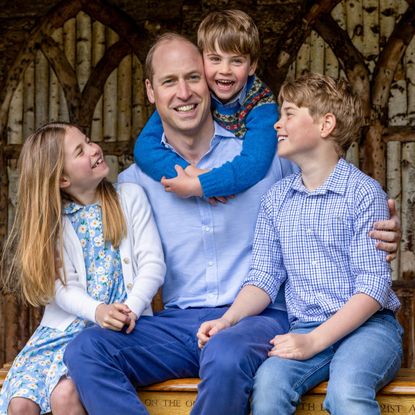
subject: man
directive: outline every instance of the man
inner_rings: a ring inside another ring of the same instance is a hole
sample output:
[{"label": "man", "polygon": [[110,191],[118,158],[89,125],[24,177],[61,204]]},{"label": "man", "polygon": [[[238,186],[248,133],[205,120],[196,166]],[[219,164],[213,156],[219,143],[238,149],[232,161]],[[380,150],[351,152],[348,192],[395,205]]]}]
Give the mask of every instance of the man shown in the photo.
[{"label": "man", "polygon": [[[267,356],[270,339],[289,328],[283,303],[278,300],[259,316],[247,318],[238,325],[215,336],[201,351],[198,347],[196,333],[202,322],[221,316],[233,300],[248,269],[255,223],[261,196],[274,182],[291,172],[291,164],[276,157],[266,177],[260,182],[224,205],[214,206],[199,198],[181,199],[174,194],[165,192],[162,186],[148,177],[135,164],[120,175],[120,180],[138,183],[143,186],[150,200],[163,244],[167,268],[166,280],[163,290],[163,299],[166,309],[155,317],[140,317],[134,331],[128,335],[98,328],[86,329],[68,347],[65,357],[71,375],[77,384],[81,399],[90,415],[147,414],[145,407],[138,399],[133,385],[145,385],[173,378],[201,376],[202,380],[192,414],[243,414],[248,412],[248,401],[256,369]],[[150,102],[155,103],[163,123],[164,133],[163,142],[189,162],[206,169],[218,166],[238,155],[242,147],[241,141],[213,122],[210,112],[210,97],[204,75],[202,58],[197,48],[189,41],[177,35],[169,34],[163,36],[151,49],[147,58],[146,67],[149,78],[145,81]]]}]

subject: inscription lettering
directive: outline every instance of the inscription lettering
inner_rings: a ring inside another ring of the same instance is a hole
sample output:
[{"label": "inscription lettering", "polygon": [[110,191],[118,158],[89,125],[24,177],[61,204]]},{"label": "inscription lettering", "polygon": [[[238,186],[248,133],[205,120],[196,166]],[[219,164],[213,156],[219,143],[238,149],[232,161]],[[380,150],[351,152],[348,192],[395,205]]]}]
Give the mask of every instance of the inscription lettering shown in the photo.
[{"label": "inscription lettering", "polygon": [[383,413],[401,413],[401,405],[395,404],[380,404],[381,409]]},{"label": "inscription lettering", "polygon": [[160,399],[146,399],[145,398],[144,403],[147,407],[181,407],[181,402],[180,400]]}]

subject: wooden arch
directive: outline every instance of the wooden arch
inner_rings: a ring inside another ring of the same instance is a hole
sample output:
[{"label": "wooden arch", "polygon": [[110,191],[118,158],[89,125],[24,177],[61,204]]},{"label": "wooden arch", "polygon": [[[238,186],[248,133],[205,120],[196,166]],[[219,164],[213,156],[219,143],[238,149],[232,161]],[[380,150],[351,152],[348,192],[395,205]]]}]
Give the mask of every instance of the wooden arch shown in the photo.
[{"label": "wooden arch", "polygon": [[280,39],[290,39],[281,45],[277,45],[276,51],[269,60],[269,64],[265,71],[265,77],[273,90],[278,91],[287,74],[289,66],[293,63],[302,44],[313,28],[331,48],[355,90],[362,98],[368,127],[364,139],[364,145],[363,170],[385,186],[385,147],[382,137],[387,123],[388,101],[391,87],[397,67],[415,33],[415,5],[413,1],[407,0],[408,8],[397,23],[392,33],[382,51],[377,62],[371,80],[369,70],[361,54],[353,44],[347,33],[335,22],[330,13],[340,1],[336,0],[320,0],[311,4],[303,19],[298,19],[298,24],[289,28]]},{"label": "wooden arch", "polygon": [[[97,102],[107,78],[118,65],[124,56],[132,52],[137,56],[140,61],[144,61],[146,53],[153,39],[151,35],[143,25],[138,25],[127,15],[118,9],[98,0],[66,0],[55,7],[48,13],[32,31],[26,44],[19,54],[10,70],[4,90],[0,94],[1,105],[0,110],[0,137],[5,140],[3,132],[7,122],[8,112],[13,95],[27,66],[35,59],[36,52],[41,49],[54,70],[66,97],[71,122],[79,124],[88,129],[93,115],[85,108],[96,108],[87,106]],[[54,30],[60,27],[69,19],[76,16],[81,10],[114,31],[120,36],[121,40],[112,46],[105,54],[92,73],[82,94],[77,83],[75,72],[67,60],[63,52],[51,37]]]}]

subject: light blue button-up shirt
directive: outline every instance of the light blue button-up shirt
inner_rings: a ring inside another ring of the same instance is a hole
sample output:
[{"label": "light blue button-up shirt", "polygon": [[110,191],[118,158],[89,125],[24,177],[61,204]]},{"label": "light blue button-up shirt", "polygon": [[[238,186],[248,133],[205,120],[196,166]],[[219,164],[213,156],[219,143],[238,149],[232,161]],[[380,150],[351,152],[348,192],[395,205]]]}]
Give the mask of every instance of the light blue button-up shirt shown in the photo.
[{"label": "light blue button-up shirt", "polygon": [[386,253],[376,248],[376,241],[368,236],[374,222],[388,218],[387,196],[376,181],[341,158],[334,170],[325,183],[313,192],[308,191],[302,183],[301,174],[293,175],[278,183],[264,196],[259,215],[255,237],[251,267],[244,285],[254,285],[263,289],[273,298],[277,295],[280,285],[286,281],[286,300],[290,321],[299,320],[304,322],[315,321],[325,321],[335,313],[355,294],[364,293],[378,301],[381,307],[394,311],[399,308],[399,301],[391,288],[391,278],[390,267],[386,260]]},{"label": "light blue button-up shirt", "polygon": [[[254,186],[225,203],[212,206],[204,199],[196,197],[185,199],[180,198],[173,193],[165,192],[163,186],[146,175],[134,164],[119,175],[119,181],[137,183],[144,188],[150,201],[160,234],[164,250],[167,270],[163,291],[163,300],[165,307],[214,307],[228,305],[232,303],[248,271],[255,225],[259,208],[261,197],[276,181],[293,172],[293,164],[276,156],[266,177]],[[230,160],[240,153],[243,142],[232,134],[215,123],[215,130],[209,150],[201,159],[197,167],[205,169],[217,167]],[[285,310],[285,305],[279,298],[273,306]],[[162,142],[168,146],[164,136]]]}]

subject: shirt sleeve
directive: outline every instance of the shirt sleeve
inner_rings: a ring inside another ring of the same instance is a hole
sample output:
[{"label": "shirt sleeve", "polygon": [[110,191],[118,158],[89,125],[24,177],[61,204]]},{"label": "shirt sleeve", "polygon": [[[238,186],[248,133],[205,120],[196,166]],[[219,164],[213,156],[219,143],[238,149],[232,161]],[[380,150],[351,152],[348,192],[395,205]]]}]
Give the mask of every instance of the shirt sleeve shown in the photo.
[{"label": "shirt sleeve", "polygon": [[220,196],[227,196],[239,193],[246,190],[265,177],[275,155],[277,143],[276,134],[273,127],[278,117],[278,112],[276,104],[272,103],[265,103],[267,104],[258,105],[251,110],[247,116],[246,125],[247,131],[244,137],[242,152],[231,161],[226,163],[221,166],[199,176],[199,178],[203,191],[205,197]]},{"label": "shirt sleeve", "polygon": [[373,223],[380,220],[384,220],[389,218],[389,213],[387,203],[387,196],[376,182],[372,181],[361,185],[356,196],[355,206],[354,227],[354,234],[350,248],[351,273],[355,276],[355,293],[364,293],[375,299],[383,308],[387,304],[391,283],[391,276],[390,267],[386,259],[387,253],[376,248],[376,241],[368,236],[369,231],[373,228]]},{"label": "shirt sleeve", "polygon": [[184,168],[188,167],[188,163],[169,148],[163,145],[161,138],[163,134],[163,126],[159,114],[155,111],[142,130],[137,139],[134,148],[134,157],[135,161],[142,171],[155,180],[160,181],[163,176],[169,178],[176,177],[177,173],[174,167],[177,164]]},{"label": "shirt sleeve", "polygon": [[286,279],[286,272],[284,268],[279,236],[272,219],[272,214],[273,210],[272,201],[275,197],[271,191],[264,198],[261,204],[256,226],[250,268],[248,274],[241,286],[253,285],[264,290],[270,296],[272,303],[276,299],[280,286]]}]

